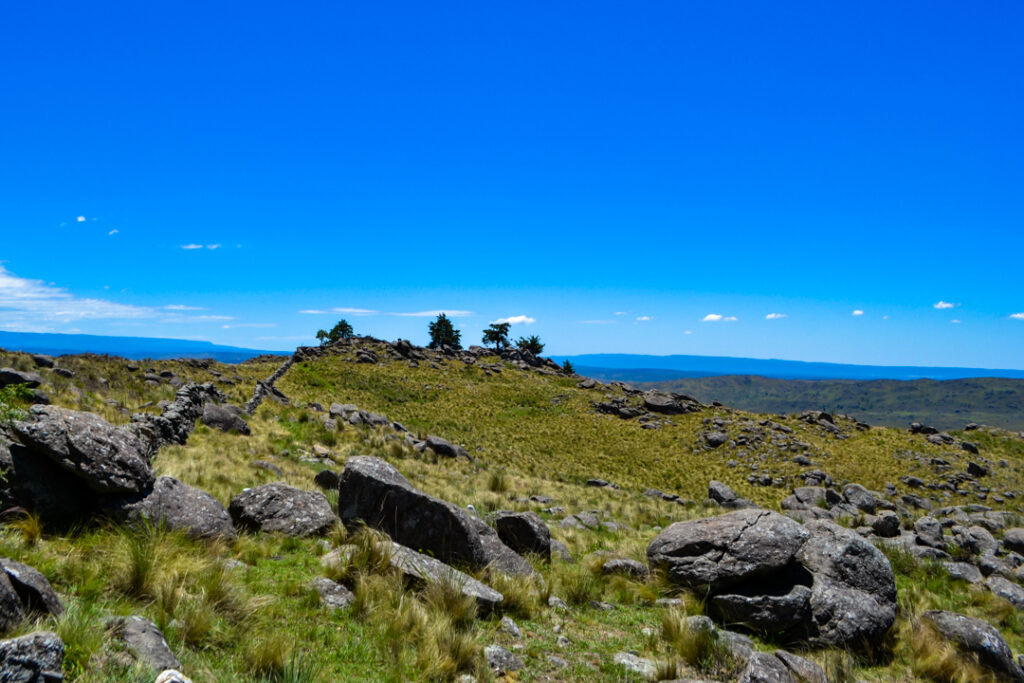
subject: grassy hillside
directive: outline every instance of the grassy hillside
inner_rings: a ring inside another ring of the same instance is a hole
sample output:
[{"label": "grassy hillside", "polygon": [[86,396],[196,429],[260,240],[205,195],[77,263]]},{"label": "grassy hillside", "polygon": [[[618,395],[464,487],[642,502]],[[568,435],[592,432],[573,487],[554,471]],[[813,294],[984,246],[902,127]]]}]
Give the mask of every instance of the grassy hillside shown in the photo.
[{"label": "grassy hillside", "polygon": [[[322,463],[309,460],[315,449],[339,471],[350,454],[385,457],[421,490],[477,510],[536,510],[579,561],[534,563],[543,581],[489,579],[507,596],[504,612],[466,622],[458,601],[396,584],[391,577],[365,574],[356,585],[357,605],[349,612],[323,609],[308,583],[325,573],[318,560],[329,549],[347,541],[341,526],[324,539],[293,539],[270,534],[242,534],[234,543],[203,543],[154,529],[145,534],[117,527],[43,528],[30,516],[0,526],[0,554],[37,566],[53,582],[69,609],[62,618],[23,624],[18,633],[41,627],[57,630],[67,643],[66,677],[73,681],[153,681],[153,674],[133,667],[105,635],[104,621],[111,615],[142,614],[157,623],[195,681],[451,680],[465,672],[482,681],[495,679],[482,661],[482,647],[495,642],[518,650],[527,667],[507,680],[640,681],[611,662],[614,652],[636,651],[683,675],[730,676],[728,666],[689,656],[670,635],[675,614],[652,605],[658,597],[681,597],[683,614],[701,611],[701,596],[674,590],[658,578],[643,582],[601,577],[600,566],[611,555],[643,560],[647,543],[668,523],[717,513],[704,503],[709,479],[722,480],[756,503],[775,509],[807,468],[791,461],[802,454],[838,481],[911,492],[898,478],[908,474],[935,481],[928,459],[941,458],[960,471],[974,455],[890,428],[858,429],[854,422],[838,421],[838,433],[796,418],[758,415],[722,408],[659,419],[660,429],[644,429],[639,422],[597,413],[592,403],[615,398],[639,402],[616,388],[581,389],[574,378],[519,370],[507,364],[500,372],[488,369],[496,357],[468,365],[460,361],[358,363],[346,352],[296,363],[277,384],[293,405],[265,402],[249,420],[253,435],[226,434],[199,425],[186,444],[162,449],[154,463],[156,470],[208,491],[225,504],[245,487],[281,480],[308,490]],[[214,381],[239,405],[282,359],[266,359],[240,365],[170,361],[142,363],[85,355],[59,361],[76,375],[66,379],[44,369],[44,389],[58,405],[97,412],[113,422],[127,422],[128,413],[174,395],[171,385],[144,381],[146,369],[171,371],[183,380]],[[909,634],[914,613],[936,606],[981,616],[998,625],[1016,652],[1024,648],[1024,622],[1003,600],[896,555],[902,612],[891,643],[879,657],[854,661],[846,652],[822,650],[807,653],[840,680],[909,680],[929,652]],[[968,489],[963,493],[914,490],[940,504],[960,504],[1000,496],[1003,508],[1020,512],[1024,497],[1001,498],[1019,489],[1024,465],[1024,439],[995,429],[957,435],[977,443],[992,469],[984,492]],[[345,426],[330,432],[307,403],[353,403],[401,422],[413,432],[437,434],[466,447],[476,462],[440,458],[405,447],[390,430]],[[570,513],[592,510],[621,527],[594,531],[561,528],[555,505]],[[693,501],[688,507],[641,495],[651,486]],[[0,354],[0,364],[29,369],[32,361],[25,354]],[[500,629],[500,616],[512,616],[526,635],[520,640]],[[547,608],[547,595],[558,595],[571,605],[568,613]],[[713,449],[705,437],[711,431],[726,431],[730,441]],[[621,490],[584,486],[591,476],[619,483]],[[752,474],[771,476],[770,487],[749,483]],[[532,503],[528,495],[551,495],[555,503]],[[253,464],[258,460],[281,468],[281,476]]]},{"label": "grassy hillside", "polygon": [[717,401],[736,408],[763,413],[788,413],[814,409],[853,415],[874,425],[905,427],[911,422],[917,421],[945,430],[958,429],[970,422],[993,425],[1016,431],[1024,430],[1024,380],[999,378],[981,378],[938,381],[932,380],[897,381],[893,380],[856,381],[852,380],[787,380],[745,375],[673,379],[637,385],[687,394],[706,402]]}]

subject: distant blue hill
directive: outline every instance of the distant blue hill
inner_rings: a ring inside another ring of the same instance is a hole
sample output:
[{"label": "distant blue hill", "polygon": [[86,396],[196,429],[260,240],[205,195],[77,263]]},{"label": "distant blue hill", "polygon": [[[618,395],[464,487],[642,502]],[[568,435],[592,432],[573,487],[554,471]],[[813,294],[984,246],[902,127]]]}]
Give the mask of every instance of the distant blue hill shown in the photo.
[{"label": "distant blue hill", "polygon": [[1024,379],[1024,370],[940,367],[894,366],[877,366],[765,359],[684,355],[584,354],[572,356],[552,356],[557,362],[570,361],[578,373],[602,379],[617,379],[628,382],[659,381],[687,378],[732,375],[751,375],[782,379],[841,379],[864,380],[886,379],[901,380],[931,379],[942,380],[987,377]]},{"label": "distant blue hill", "polygon": [[0,331],[0,347],[7,350],[54,355],[65,355],[85,353],[107,354],[133,359],[208,358],[227,363],[237,363],[256,356],[269,353],[281,354],[285,352],[258,350],[213,344],[212,342],[158,338],[106,336],[78,334],[27,333]]}]

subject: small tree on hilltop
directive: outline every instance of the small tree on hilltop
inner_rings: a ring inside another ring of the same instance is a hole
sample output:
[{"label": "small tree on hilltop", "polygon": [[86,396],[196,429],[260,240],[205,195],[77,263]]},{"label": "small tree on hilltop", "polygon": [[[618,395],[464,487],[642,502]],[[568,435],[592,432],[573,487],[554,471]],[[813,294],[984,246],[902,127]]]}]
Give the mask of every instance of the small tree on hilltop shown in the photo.
[{"label": "small tree on hilltop", "polygon": [[521,351],[527,352],[535,356],[539,356],[542,352],[545,346],[540,340],[539,336],[535,335],[526,338],[522,337],[519,338],[516,343],[517,348]]},{"label": "small tree on hilltop", "polygon": [[443,345],[457,349],[461,349],[461,332],[455,328],[450,319],[442,312],[428,327],[430,338],[429,348],[437,348]]},{"label": "small tree on hilltop", "polygon": [[321,346],[325,346],[336,342],[342,339],[346,339],[351,337],[355,334],[353,328],[345,319],[341,319],[330,331],[320,330],[316,333],[316,337],[320,342]]},{"label": "small tree on hilltop", "polygon": [[482,340],[485,345],[490,344],[494,346],[496,350],[500,350],[509,346],[509,341],[508,336],[510,329],[510,323],[505,322],[503,323],[492,323],[488,328],[484,330]]},{"label": "small tree on hilltop", "polygon": [[574,368],[570,361],[567,358],[562,365],[562,372],[567,375],[571,375],[575,374]]}]

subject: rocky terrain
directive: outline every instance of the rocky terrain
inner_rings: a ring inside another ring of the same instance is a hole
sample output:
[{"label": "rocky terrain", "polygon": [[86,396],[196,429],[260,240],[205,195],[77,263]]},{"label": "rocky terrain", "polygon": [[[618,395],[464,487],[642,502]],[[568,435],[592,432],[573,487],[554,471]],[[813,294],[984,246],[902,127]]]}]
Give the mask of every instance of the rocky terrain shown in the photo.
[{"label": "rocky terrain", "polygon": [[516,350],[425,348],[363,337],[229,366],[206,360],[140,362],[94,355],[58,357],[0,352],[0,470],[0,603],[0,680],[178,681],[487,680],[669,680],[684,681],[1024,680],[1018,653],[1024,652],[1024,434],[971,423],[949,433],[916,423],[900,429],[874,427],[856,418],[817,411],[786,415],[753,415],[691,397],[566,375],[556,363]]}]

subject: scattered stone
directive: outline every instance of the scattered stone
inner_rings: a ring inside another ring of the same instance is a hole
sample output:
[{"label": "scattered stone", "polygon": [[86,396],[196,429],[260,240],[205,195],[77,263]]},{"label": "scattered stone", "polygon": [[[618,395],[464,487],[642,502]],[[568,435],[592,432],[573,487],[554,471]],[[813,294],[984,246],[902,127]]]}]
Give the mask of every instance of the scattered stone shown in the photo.
[{"label": "scattered stone", "polygon": [[613,662],[631,673],[636,674],[646,680],[653,681],[657,679],[657,666],[650,660],[641,658],[632,653],[624,652],[618,652],[613,657]]},{"label": "scattered stone", "polygon": [[0,641],[0,680],[12,683],[43,683],[63,681],[63,671],[64,645],[58,634],[48,631],[38,631],[21,637]]},{"label": "scattered stone", "polygon": [[1024,609],[1024,589],[1020,585],[1009,580],[1002,576],[992,575],[985,580],[985,584],[992,593],[1007,600],[1018,609]]},{"label": "scattered stone", "polygon": [[488,665],[495,674],[502,676],[508,673],[521,670],[524,666],[523,662],[519,657],[503,647],[493,644],[485,647],[484,652]]},{"label": "scattered stone", "polygon": [[983,620],[951,612],[935,610],[926,612],[921,615],[922,621],[933,627],[938,634],[956,644],[961,650],[977,657],[979,663],[1008,680],[1020,683],[1024,680],[1024,672],[1014,658],[1012,652],[998,630]]},{"label": "scattered stone", "polygon": [[499,627],[505,633],[517,639],[522,639],[522,633],[515,621],[508,616],[504,616],[501,620]]},{"label": "scattered stone", "polygon": [[968,463],[967,472],[970,475],[974,477],[982,477],[988,475],[989,471],[988,468],[978,463],[972,461]]},{"label": "scattered stone", "polygon": [[168,644],[162,633],[155,624],[140,616],[131,616],[112,619],[108,624],[114,637],[122,642],[135,660],[147,667],[157,670],[176,669],[180,667],[179,661],[170,649]]},{"label": "scattered stone", "polygon": [[169,669],[160,673],[154,683],[193,683],[191,679],[187,677],[179,671],[173,669]]},{"label": "scattered stone", "polygon": [[547,561],[551,560],[551,539],[549,530],[541,518],[533,512],[518,513],[507,511],[502,511],[497,513],[495,520],[495,526],[500,540],[511,549],[520,554],[537,554]]},{"label": "scattered stone", "polygon": [[233,498],[227,510],[237,526],[251,530],[283,533],[290,536],[301,537],[324,534],[332,528],[336,521],[330,504],[322,493],[303,490],[278,482],[247,489]]},{"label": "scattered stone", "polygon": [[233,432],[247,436],[251,433],[249,425],[241,416],[241,410],[233,406],[219,405],[212,402],[206,402],[202,415],[202,421],[206,425],[224,432]]},{"label": "scattered stone", "polygon": [[25,385],[31,389],[37,388],[42,383],[43,379],[38,373],[21,371],[8,367],[6,368],[0,368],[0,387],[21,384]]},{"label": "scattered stone", "polygon": [[194,538],[221,538],[229,540],[236,537],[231,517],[221,503],[208,493],[168,476],[161,476],[154,483],[151,489],[137,496],[123,497],[110,502],[105,511],[115,519],[133,524],[145,521],[152,524],[164,524],[169,530],[183,530]]},{"label": "scattered stone", "polygon": [[317,473],[314,478],[314,483],[320,488],[326,490],[337,490],[341,479],[337,473],[329,469],[324,469]]},{"label": "scattered stone", "polygon": [[611,559],[604,563],[601,568],[602,574],[607,576],[612,575],[621,575],[641,582],[646,581],[649,576],[650,572],[649,568],[644,564],[635,560],[629,559]]},{"label": "scattered stone", "polygon": [[20,602],[24,612],[56,616],[60,616],[64,611],[63,605],[47,579],[39,571],[32,567],[8,558],[0,558],[0,564],[12,589]]},{"label": "scattered stone", "polygon": [[874,533],[880,537],[887,538],[895,537],[899,535],[901,528],[899,516],[892,512],[886,511],[881,514],[872,521],[871,526]]},{"label": "scattered stone", "polygon": [[[434,582],[448,582],[458,587],[463,594],[474,598],[482,612],[489,613],[502,603],[503,597],[499,592],[468,575],[432,557],[423,554],[392,541],[389,556],[390,566],[402,574],[405,579],[413,583]],[[350,546],[343,546],[321,557],[321,563],[326,567],[336,566],[345,561],[354,548]]]},{"label": "scattered stone", "polygon": [[964,562],[959,562],[947,561],[942,563],[952,579],[962,580],[972,584],[981,583],[984,579],[982,572],[972,564]]},{"label": "scattered stone", "polygon": [[311,586],[319,595],[323,606],[336,610],[342,610],[348,608],[355,601],[355,595],[346,587],[325,577],[319,577],[312,582]]},{"label": "scattered stone", "polygon": [[268,471],[280,477],[284,476],[283,471],[276,464],[263,460],[256,460],[251,463],[254,467]]}]

